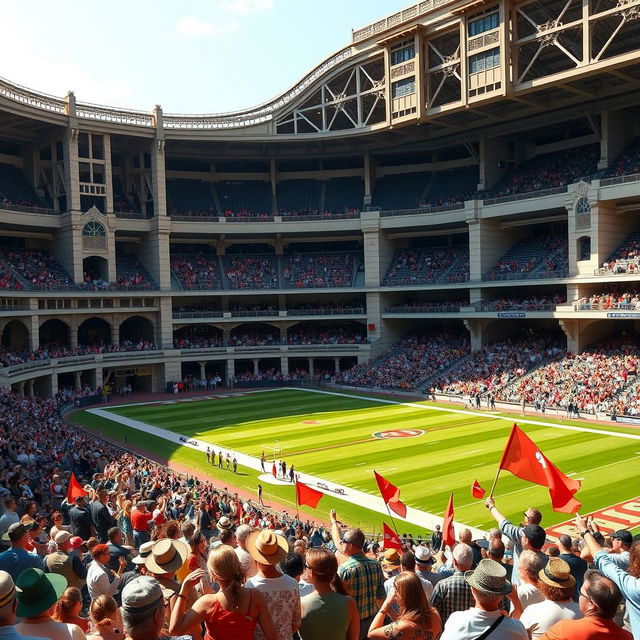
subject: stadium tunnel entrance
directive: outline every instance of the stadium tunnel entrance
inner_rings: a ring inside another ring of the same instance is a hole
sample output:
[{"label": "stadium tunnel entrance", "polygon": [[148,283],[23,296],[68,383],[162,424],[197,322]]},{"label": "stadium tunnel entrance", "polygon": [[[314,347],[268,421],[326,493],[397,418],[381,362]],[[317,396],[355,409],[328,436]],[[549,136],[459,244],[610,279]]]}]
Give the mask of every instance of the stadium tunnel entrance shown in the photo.
[{"label": "stadium tunnel entrance", "polygon": [[90,283],[96,281],[109,282],[108,261],[104,258],[97,256],[90,256],[83,259],[83,271],[85,283]]},{"label": "stadium tunnel entrance", "polygon": [[112,343],[112,326],[102,318],[92,317],[81,323],[78,329],[78,345],[107,345]]},{"label": "stadium tunnel entrance", "polygon": [[62,347],[70,347],[70,328],[66,323],[58,319],[51,319],[44,322],[39,329],[39,341],[40,347],[47,345],[56,345]]},{"label": "stadium tunnel entrance", "polygon": [[13,319],[4,326],[0,339],[1,346],[12,350],[25,351],[29,350],[29,332],[27,328],[23,323]]}]

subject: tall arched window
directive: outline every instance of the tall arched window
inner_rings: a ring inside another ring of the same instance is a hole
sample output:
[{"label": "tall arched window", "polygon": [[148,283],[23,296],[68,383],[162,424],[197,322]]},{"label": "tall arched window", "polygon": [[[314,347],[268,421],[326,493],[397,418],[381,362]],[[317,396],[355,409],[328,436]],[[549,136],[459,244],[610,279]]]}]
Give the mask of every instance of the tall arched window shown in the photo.
[{"label": "tall arched window", "polygon": [[587,197],[581,197],[576,204],[575,209],[575,214],[587,214],[591,212],[591,209],[589,201]]},{"label": "tall arched window", "polygon": [[106,231],[103,225],[99,222],[94,220],[88,222],[83,226],[82,235],[90,237],[106,237]]}]

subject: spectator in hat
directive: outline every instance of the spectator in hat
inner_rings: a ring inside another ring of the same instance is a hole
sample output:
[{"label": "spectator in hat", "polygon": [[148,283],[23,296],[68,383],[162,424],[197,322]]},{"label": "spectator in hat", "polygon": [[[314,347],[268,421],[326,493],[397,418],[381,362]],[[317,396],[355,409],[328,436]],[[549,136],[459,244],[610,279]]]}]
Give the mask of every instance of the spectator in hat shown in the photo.
[{"label": "spectator in hat", "polygon": [[355,600],[348,593],[337,573],[338,565],[335,555],[325,548],[311,548],[306,554],[305,558],[307,570],[306,575],[307,580],[314,588],[312,593],[302,598],[302,620],[299,633],[302,640],[356,640],[359,635],[359,613]]},{"label": "spectator in hat", "polygon": [[59,622],[55,621],[51,615],[57,602],[63,594],[67,586],[66,579],[58,574],[45,574],[42,570],[35,568],[29,568],[22,572],[16,582],[18,605],[16,614],[24,620],[16,626],[17,631],[25,635],[49,638],[51,640],[85,640],[85,634],[77,624]]},{"label": "spectator in hat", "polygon": [[70,529],[73,536],[77,536],[84,540],[89,539],[93,534],[94,530],[92,518],[86,505],[86,500],[84,496],[79,496],[75,498],[74,504],[69,510],[68,514],[70,522]]},{"label": "spectator in hat", "polygon": [[139,553],[136,557],[132,558],[131,562],[134,568],[130,571],[126,571],[122,574],[121,581],[121,592],[128,582],[140,575],[145,575],[147,571],[145,564],[146,559],[155,543],[150,541],[151,542],[144,543],[140,546]]},{"label": "spectator in hat", "polygon": [[152,574],[165,591],[177,594],[180,590],[180,585],[175,579],[175,574],[183,565],[187,561],[190,551],[189,546],[179,539],[174,540],[169,538],[165,538],[155,542],[152,547],[151,551],[145,560],[145,565],[148,573]]},{"label": "spectator in hat", "polygon": [[[243,584],[244,578],[239,560],[231,547],[224,545],[211,549],[208,560],[208,573],[221,587],[219,593],[202,595],[188,610],[186,604],[189,591],[206,576],[202,569],[198,569],[188,575],[181,587],[180,593],[172,610],[169,632],[174,635],[188,632],[199,624],[204,623],[207,633],[206,637],[218,640],[252,640],[259,637],[269,640],[278,640],[282,637],[276,632],[265,597],[259,589],[246,588]],[[286,638],[290,639],[292,635],[290,627]]]},{"label": "spectator in hat", "polygon": [[572,551],[573,547],[573,542],[571,537],[566,534],[562,534],[558,539],[558,545],[560,552],[559,557],[565,561],[569,565],[571,573],[576,582],[573,599],[577,602],[579,601],[579,593],[582,586],[584,575],[588,568],[587,562]]},{"label": "spectator in hat", "polygon": [[[269,530],[252,531],[246,539],[247,551],[256,562],[258,573],[246,582],[247,587],[256,589],[263,595],[273,622],[278,640],[289,640],[298,629],[301,621],[300,597],[298,585],[295,579],[283,574],[278,570],[277,566],[285,557],[288,551],[288,543],[284,537]],[[255,640],[263,640],[265,634],[256,629]]]},{"label": "spectator in hat", "polygon": [[158,582],[150,576],[139,576],[127,584],[122,591],[122,602],[121,611],[124,627],[128,637],[132,640],[158,640],[162,637],[161,633],[165,618],[166,595]]},{"label": "spectator in hat", "polygon": [[430,549],[425,546],[419,545],[414,548],[414,555],[416,563],[416,574],[423,579],[427,580],[435,587],[438,582],[446,577],[446,574],[438,573],[432,571],[434,560]]},{"label": "spectator in hat", "polygon": [[3,640],[31,640],[32,637],[22,635],[15,629],[17,601],[15,585],[13,580],[9,574],[5,571],[0,571],[0,637]]},{"label": "spectator in hat", "polygon": [[388,581],[391,580],[400,573],[400,553],[395,549],[385,549],[381,562],[381,566],[386,577],[387,577],[387,581],[385,581],[385,592],[388,593],[387,586]]},{"label": "spectator in hat", "polygon": [[122,557],[119,562],[119,568],[116,573],[107,567],[110,557],[108,545],[100,543],[94,546],[91,551],[92,561],[88,568],[87,575],[87,586],[89,594],[92,600],[103,594],[114,596],[119,590],[121,585],[121,576],[124,571],[126,564],[126,560]]},{"label": "spectator in hat", "polygon": [[[404,572],[396,576],[394,592],[388,595],[382,606],[374,618],[368,633],[368,638],[375,640],[383,640],[387,638],[404,638],[416,640],[426,637],[438,637],[442,626],[438,612],[430,605],[419,577],[415,573]],[[384,624],[386,618],[391,618],[391,624]]]},{"label": "spectator in hat", "polygon": [[240,561],[244,574],[247,579],[253,577],[257,571],[257,567],[255,562],[248,552],[246,546],[246,539],[252,530],[251,526],[244,524],[237,527],[236,532],[237,547],[234,550]]},{"label": "spectator in hat", "polygon": [[613,621],[622,600],[622,594],[614,582],[601,574],[596,570],[589,570],[585,573],[583,585],[580,592],[579,607],[583,617],[577,619],[560,621],[553,625],[546,633],[541,636],[541,640],[632,640],[633,635],[628,631],[621,628]]},{"label": "spectator in hat", "polygon": [[9,529],[2,537],[3,541],[11,543],[10,548],[0,554],[0,569],[9,573],[15,582],[19,576],[26,568],[33,568],[44,569],[44,564],[42,558],[37,555],[29,553],[25,548],[29,541],[29,532],[32,528],[31,525],[26,525],[20,522],[17,522],[10,525]]},{"label": "spectator in hat", "polygon": [[473,602],[470,608],[453,612],[446,622],[440,640],[475,640],[488,630],[492,630],[484,637],[488,637],[492,640],[528,640],[529,636],[523,624],[519,621],[503,615],[500,609],[500,603],[505,596],[511,593],[512,586],[506,578],[506,571],[502,566],[490,559],[482,559],[475,570],[466,572],[464,578],[471,590]]},{"label": "spectator in hat", "polygon": [[72,536],[68,531],[59,531],[55,537],[55,542],[58,549],[44,557],[44,562],[46,569],[50,573],[56,573],[64,576],[67,580],[68,585],[80,589],[85,585],[87,576],[87,570],[82,563],[78,556],[70,554],[71,545],[70,541]]},{"label": "spectator in hat", "polygon": [[331,525],[331,536],[336,548],[342,551],[337,553],[338,561],[343,561],[338,568],[338,574],[355,600],[360,614],[360,629],[359,636],[360,640],[365,638],[374,616],[385,598],[384,583],[384,575],[380,564],[375,560],[366,557],[363,551],[365,539],[363,532],[356,528],[349,528],[341,535],[338,525],[336,512],[332,509],[330,513]]},{"label": "spectator in hat", "polygon": [[619,530],[610,535],[612,545],[610,555],[610,560],[619,567],[625,571],[629,566],[630,558],[630,549],[633,543],[633,536],[628,530]]},{"label": "spectator in hat", "polygon": [[541,602],[532,605],[526,608],[520,618],[525,628],[529,629],[533,628],[531,638],[538,638],[557,622],[561,620],[576,619],[582,617],[578,604],[572,600],[575,587],[575,579],[571,574],[569,565],[560,558],[550,558],[548,563],[539,573],[538,587],[545,599]]},{"label": "spectator in hat", "polygon": [[[544,535],[544,530],[539,526],[542,519],[542,514],[537,508],[529,507],[524,513],[524,526],[517,526],[512,523],[496,508],[494,497],[490,497],[485,501],[485,505],[494,519],[498,523],[500,531],[514,544],[513,555],[513,572],[512,574],[514,586],[520,583],[520,579],[518,570],[519,556],[525,548],[540,552],[544,543],[544,538],[541,542],[537,539],[533,540],[537,546],[533,546],[529,534],[532,536],[540,536],[540,530]],[[525,531],[530,526],[537,526],[537,529],[529,529]]]}]

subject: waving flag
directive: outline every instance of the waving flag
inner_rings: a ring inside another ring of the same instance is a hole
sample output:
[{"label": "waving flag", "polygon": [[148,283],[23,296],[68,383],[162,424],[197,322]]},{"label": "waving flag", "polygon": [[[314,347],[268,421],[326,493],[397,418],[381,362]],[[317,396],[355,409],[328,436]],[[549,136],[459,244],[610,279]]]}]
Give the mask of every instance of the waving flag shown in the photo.
[{"label": "waving flag", "polygon": [[407,511],[406,505],[399,499],[400,489],[392,484],[381,475],[374,471],[375,477],[382,497],[388,508],[401,517],[406,517]]},{"label": "waving flag", "polygon": [[298,481],[296,484],[296,499],[298,505],[307,505],[313,508],[316,508],[318,503],[324,494],[321,492]]},{"label": "waving flag", "polygon": [[485,489],[481,487],[481,486],[476,479],[472,486],[472,496],[477,499],[482,499],[486,493]]},{"label": "waving flag", "polygon": [[563,473],[545,457],[535,444],[518,426],[514,424],[500,463],[499,468],[508,471],[522,479],[549,488],[553,511],[569,513],[575,513],[580,509],[581,505],[573,496],[581,487],[581,481],[570,478]]},{"label": "waving flag", "polygon": [[451,493],[447,508],[444,515],[442,530],[442,548],[448,545],[451,549],[455,544],[455,534],[453,522],[454,518],[454,506],[453,493]]},{"label": "waving flag", "polygon": [[403,552],[402,542],[399,537],[387,524],[383,522],[383,533],[384,531],[383,548],[386,549],[396,549],[400,552]]},{"label": "waving flag", "polygon": [[72,472],[69,487],[67,493],[67,502],[72,503],[76,497],[83,497],[87,495],[87,493],[82,485],[78,481]]}]

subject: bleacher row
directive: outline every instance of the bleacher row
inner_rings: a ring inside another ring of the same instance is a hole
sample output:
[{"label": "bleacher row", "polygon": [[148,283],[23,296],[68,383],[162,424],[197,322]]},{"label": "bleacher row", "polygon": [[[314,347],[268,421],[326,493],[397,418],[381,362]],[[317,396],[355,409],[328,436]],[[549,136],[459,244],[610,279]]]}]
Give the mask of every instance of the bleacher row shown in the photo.
[{"label": "bleacher row", "polygon": [[[267,254],[232,254],[221,256],[197,252],[193,253],[171,253],[172,288],[188,290],[267,290],[274,289],[353,288],[364,267],[362,254],[355,252],[317,253],[294,253],[282,256]],[[43,250],[29,249],[0,249],[0,290],[153,290],[157,286],[142,263],[134,254],[122,252],[116,255],[116,282],[108,282],[89,272],[85,273],[82,283],[76,284],[52,254]],[[469,278],[469,251],[460,247],[440,246],[428,248],[396,249],[382,282],[383,286],[403,286],[467,282]],[[548,234],[540,237],[522,239],[509,249],[483,277],[484,281],[511,279],[539,279],[564,277],[568,271],[567,239]],[[632,232],[603,263],[601,274],[635,273],[640,267],[640,232]]]},{"label": "bleacher row", "polygon": [[[606,170],[597,170],[601,147],[594,144],[552,153],[540,154],[508,169],[498,182],[483,191],[478,191],[479,174],[477,165],[439,171],[385,174],[379,177],[374,184],[371,207],[387,211],[460,205],[469,198],[496,198],[560,188],[580,179],[605,178],[640,173],[640,138],[634,138]],[[230,219],[304,216],[353,215],[362,210],[364,203],[364,180],[357,176],[319,180],[305,179],[278,181],[274,195],[269,181],[237,179],[213,182],[194,179],[169,178],[166,185],[169,215],[184,217],[226,217]],[[11,164],[0,163],[0,204],[26,208],[50,210],[50,199],[40,195],[23,170]],[[119,175],[114,171],[113,186],[114,210],[118,212],[140,211],[140,203],[135,193],[128,193]],[[39,193],[46,193],[46,188],[39,188]]]},{"label": "bleacher row", "polygon": [[495,400],[535,406],[542,410],[549,408],[568,413],[640,414],[640,406],[638,368],[640,364],[640,337],[623,334],[592,345],[579,354],[568,353],[554,338],[544,334],[529,334],[504,342],[498,342],[471,353],[466,335],[448,331],[436,334],[406,336],[402,341],[374,360],[359,364],[337,376],[337,382],[343,385],[420,391],[464,398],[466,404],[476,407],[476,402],[484,402],[491,397]]}]

